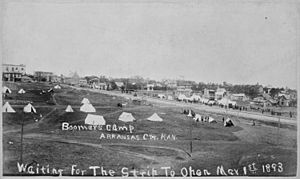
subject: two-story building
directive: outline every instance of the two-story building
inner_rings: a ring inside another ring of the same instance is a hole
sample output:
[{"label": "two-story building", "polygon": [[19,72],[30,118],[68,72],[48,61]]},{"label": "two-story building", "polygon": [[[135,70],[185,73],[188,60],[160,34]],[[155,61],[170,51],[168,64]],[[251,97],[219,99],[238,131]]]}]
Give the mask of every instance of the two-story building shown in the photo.
[{"label": "two-story building", "polygon": [[177,87],[175,88],[177,88],[175,92],[175,95],[183,94],[188,97],[191,96],[192,92],[192,89],[193,83],[189,81],[178,80],[177,83]]},{"label": "two-story building", "polygon": [[225,98],[226,93],[226,89],[224,88],[218,88],[215,93],[215,100],[219,100],[223,98],[224,96]]},{"label": "two-story building", "polygon": [[2,66],[2,70],[3,76],[2,74],[3,80],[4,81],[21,81],[22,76],[26,74],[26,66],[22,64],[18,65],[10,64],[3,64]]},{"label": "two-story building", "polygon": [[38,81],[45,81],[50,82],[53,75],[53,73],[51,72],[39,71],[35,71],[34,74],[35,79]]},{"label": "two-story building", "polygon": [[230,96],[231,100],[240,101],[246,101],[250,99],[243,93],[239,93],[237,94],[233,94]]},{"label": "two-story building", "polygon": [[203,97],[210,100],[215,100],[215,93],[216,91],[211,89],[207,89],[205,88],[204,90]]},{"label": "two-story building", "polygon": [[289,106],[290,104],[290,96],[286,94],[279,94],[277,100],[278,98],[278,105],[283,106]]}]

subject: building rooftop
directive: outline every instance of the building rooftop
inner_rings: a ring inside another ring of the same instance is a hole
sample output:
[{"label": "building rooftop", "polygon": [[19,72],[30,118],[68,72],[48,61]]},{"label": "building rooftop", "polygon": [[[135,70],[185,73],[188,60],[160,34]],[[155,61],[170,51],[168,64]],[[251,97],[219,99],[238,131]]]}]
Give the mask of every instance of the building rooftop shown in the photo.
[{"label": "building rooftop", "polygon": [[21,64],[18,65],[14,64],[1,64],[4,66],[20,66],[25,67],[27,65]]}]

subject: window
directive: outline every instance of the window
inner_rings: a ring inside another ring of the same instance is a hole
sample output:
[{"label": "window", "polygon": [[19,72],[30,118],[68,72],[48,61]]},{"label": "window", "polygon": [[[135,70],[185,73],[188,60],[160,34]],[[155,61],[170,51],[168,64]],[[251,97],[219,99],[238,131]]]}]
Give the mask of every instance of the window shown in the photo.
[{"label": "window", "polygon": [[22,72],[24,69],[25,68],[21,68]]},{"label": "window", "polygon": [[14,71],[14,67],[12,67],[12,71]]},{"label": "window", "polygon": [[10,68],[6,67],[6,71],[9,71],[9,69]]},{"label": "window", "polygon": [[16,70],[18,70],[18,67],[16,67]]}]

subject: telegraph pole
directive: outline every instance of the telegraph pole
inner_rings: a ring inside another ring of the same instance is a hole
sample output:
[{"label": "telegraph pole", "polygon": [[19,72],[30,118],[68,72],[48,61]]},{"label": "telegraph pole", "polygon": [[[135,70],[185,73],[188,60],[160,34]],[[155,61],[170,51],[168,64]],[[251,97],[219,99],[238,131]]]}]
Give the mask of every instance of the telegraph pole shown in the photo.
[{"label": "telegraph pole", "polygon": [[280,122],[280,117],[279,115],[278,120],[277,133],[277,145],[279,145],[279,136]]},{"label": "telegraph pole", "polygon": [[192,134],[192,128],[193,122],[191,119],[190,132],[190,152],[192,156],[192,152],[193,150],[192,151],[193,146],[192,141],[193,141]]},{"label": "telegraph pole", "polygon": [[189,132],[190,144],[190,156],[192,156],[192,150],[193,152],[192,147],[193,147],[192,140],[193,140],[192,137],[192,129],[193,119],[192,121],[190,117],[187,117],[188,120],[191,120],[189,128]]},{"label": "telegraph pole", "polygon": [[24,123],[24,116],[22,116],[22,120],[21,131],[21,140],[20,155],[20,163],[22,166],[23,162],[23,137]]}]

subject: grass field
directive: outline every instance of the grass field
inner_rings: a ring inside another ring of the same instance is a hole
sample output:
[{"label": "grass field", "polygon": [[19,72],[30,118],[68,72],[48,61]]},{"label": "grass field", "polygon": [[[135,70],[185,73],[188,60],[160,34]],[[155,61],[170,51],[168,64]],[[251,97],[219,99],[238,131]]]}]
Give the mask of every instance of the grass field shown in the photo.
[{"label": "grass field", "polygon": [[[20,159],[20,129],[23,120],[24,122],[23,162],[28,164],[35,161],[41,165],[64,169],[64,175],[70,175],[72,165],[77,165],[78,168],[86,169],[90,166],[102,166],[107,169],[115,170],[118,176],[122,175],[121,171],[123,167],[140,171],[146,171],[150,168],[158,168],[158,175],[164,176],[164,172],[161,167],[171,167],[175,172],[177,176],[181,176],[182,169],[190,167],[203,170],[207,169],[213,175],[218,175],[216,168],[221,165],[226,169],[231,168],[239,169],[241,175],[242,167],[255,163],[258,170],[254,173],[248,171],[246,175],[270,175],[274,176],[281,175],[287,176],[296,175],[297,161],[297,126],[285,124],[278,129],[275,122],[257,121],[255,126],[251,125],[252,120],[230,116],[236,126],[230,127],[224,127],[222,121],[222,115],[207,112],[203,110],[195,110],[196,114],[207,115],[216,119],[217,123],[196,122],[182,114],[182,108],[178,107],[154,105],[150,106],[133,104],[130,100],[120,97],[112,96],[86,90],[79,90],[65,86],[61,89],[54,90],[54,94],[41,94],[37,91],[49,89],[54,86],[53,84],[35,83],[17,83],[6,85],[13,89],[13,93],[3,102],[8,101],[17,112],[12,114],[3,113],[3,162],[4,166],[3,171],[4,175],[19,175],[17,164]],[[133,134],[123,130],[115,131],[99,130],[85,131],[70,131],[62,130],[62,123],[67,122],[71,125],[84,125],[84,120],[87,114],[79,111],[81,101],[84,97],[88,98],[97,110],[96,114],[104,116],[107,125],[126,126],[130,125],[134,127]],[[101,134],[138,135],[143,137],[144,134],[158,136],[159,140],[132,140],[100,138]],[[23,114],[22,107],[28,101],[32,101],[37,110],[37,114]],[[136,121],[129,123],[125,123],[117,119],[123,111],[132,113]],[[145,119],[156,113],[164,120],[161,122],[153,122]],[[263,172],[262,165],[277,164],[274,170],[267,170]],[[21,96],[15,92],[21,88],[29,92],[25,96]],[[64,112],[67,105],[72,105],[75,113],[68,113]],[[175,140],[160,138],[162,134],[176,136]],[[121,108],[117,107],[117,103],[128,103],[127,107]],[[278,171],[278,163],[282,163],[284,171]],[[87,170],[86,175],[93,175],[92,170]]]}]

